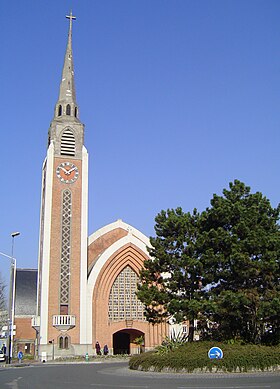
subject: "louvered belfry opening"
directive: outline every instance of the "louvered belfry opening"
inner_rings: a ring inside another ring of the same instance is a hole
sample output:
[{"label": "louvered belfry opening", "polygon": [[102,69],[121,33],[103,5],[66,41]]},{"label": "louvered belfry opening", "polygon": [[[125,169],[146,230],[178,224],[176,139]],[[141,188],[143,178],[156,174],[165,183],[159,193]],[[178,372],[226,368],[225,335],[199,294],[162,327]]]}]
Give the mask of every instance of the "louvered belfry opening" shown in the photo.
[{"label": "louvered belfry opening", "polygon": [[70,129],[66,129],[63,133],[61,139],[61,155],[70,156],[75,156],[76,149],[75,142],[75,138],[73,133]]}]

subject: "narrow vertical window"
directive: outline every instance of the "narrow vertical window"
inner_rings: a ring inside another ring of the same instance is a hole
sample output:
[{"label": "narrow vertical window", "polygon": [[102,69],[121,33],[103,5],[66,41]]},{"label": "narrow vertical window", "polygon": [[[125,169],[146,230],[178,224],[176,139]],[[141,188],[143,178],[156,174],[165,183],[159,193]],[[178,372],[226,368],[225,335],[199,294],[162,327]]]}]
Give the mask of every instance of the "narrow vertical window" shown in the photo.
[{"label": "narrow vertical window", "polygon": [[65,336],[64,343],[64,348],[67,349],[69,348],[69,341],[68,336]]},{"label": "narrow vertical window", "polygon": [[59,339],[59,348],[62,349],[64,348],[63,336],[60,336]]},{"label": "narrow vertical window", "polygon": [[63,106],[59,105],[58,110],[58,116],[61,116],[62,114],[62,107]]},{"label": "narrow vertical window", "polygon": [[71,108],[70,104],[67,104],[66,109],[66,115],[69,115],[67,116],[71,115]]},{"label": "narrow vertical window", "polygon": [[77,107],[75,107],[75,117],[77,117],[78,111]]}]

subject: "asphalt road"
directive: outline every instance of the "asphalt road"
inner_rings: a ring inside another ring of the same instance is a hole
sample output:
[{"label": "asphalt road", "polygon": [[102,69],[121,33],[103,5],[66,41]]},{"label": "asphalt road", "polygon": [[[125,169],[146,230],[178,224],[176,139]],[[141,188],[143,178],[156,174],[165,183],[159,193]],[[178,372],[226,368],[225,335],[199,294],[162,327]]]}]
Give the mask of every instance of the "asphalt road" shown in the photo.
[{"label": "asphalt road", "polygon": [[107,363],[59,364],[32,365],[28,367],[12,367],[0,369],[0,389],[112,389],[186,389],[214,389],[218,388],[231,389],[264,389],[269,388],[276,389],[280,389],[280,372],[276,373],[225,374],[185,374],[149,373],[129,370],[127,363]]}]

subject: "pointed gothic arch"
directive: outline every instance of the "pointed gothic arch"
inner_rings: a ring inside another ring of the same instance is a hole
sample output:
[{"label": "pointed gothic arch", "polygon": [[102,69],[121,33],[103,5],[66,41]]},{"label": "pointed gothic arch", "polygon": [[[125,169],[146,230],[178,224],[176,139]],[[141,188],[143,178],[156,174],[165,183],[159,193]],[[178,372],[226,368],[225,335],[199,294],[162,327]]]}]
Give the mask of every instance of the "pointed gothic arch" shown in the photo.
[{"label": "pointed gothic arch", "polygon": [[[96,281],[94,287],[92,284],[92,298],[95,294],[95,299],[99,299],[105,300],[109,303],[109,294],[114,282],[121,273],[127,266],[138,276],[139,274],[139,270],[142,268],[144,260],[148,259],[146,253],[137,247],[134,242],[129,241],[129,239],[126,235],[126,237],[121,239],[113,245],[109,248],[109,252],[112,246],[115,246],[116,250],[105,260],[101,268],[99,269]],[[94,273],[95,265],[92,270]],[[99,259],[96,264],[97,266]],[[118,248],[116,247],[121,246]]]},{"label": "pointed gothic arch", "polygon": [[[133,328],[137,329],[143,332],[143,326],[146,327],[148,325],[144,317],[144,315],[140,317],[128,317],[113,321],[109,319],[109,305],[110,293],[115,282],[118,276],[128,267],[131,274],[135,274],[134,281],[139,274],[139,269],[142,268],[144,260],[148,259],[148,254],[146,249],[146,245],[134,236],[130,234],[120,239],[109,247],[98,259],[91,271],[89,277],[89,292],[88,296],[91,296],[91,301],[88,301],[88,306],[93,308],[89,312],[89,319],[92,323],[92,331],[88,336],[95,342],[98,336],[103,331],[99,327],[99,323],[108,323],[111,330],[107,332],[109,338],[103,341],[112,345],[113,340],[111,331],[115,332],[126,327],[133,322]],[[134,292],[136,288],[135,282],[131,290]],[[130,306],[132,301],[130,292]],[[139,300],[135,298],[134,302]],[[98,316],[99,320],[95,320]]]},{"label": "pointed gothic arch", "polygon": [[[88,240],[88,262],[89,266],[88,273],[87,296],[88,318],[87,339],[93,346],[97,340],[102,344],[107,344],[112,353],[114,349],[114,333],[123,332],[130,334],[130,342],[129,351],[133,354],[139,352],[139,346],[133,342],[140,332],[145,339],[145,348],[149,349],[162,342],[168,332],[168,323],[161,323],[153,325],[146,320],[141,320],[130,318],[127,320],[109,321],[109,296],[114,282],[124,269],[128,266],[138,275],[140,270],[143,266],[144,261],[150,258],[147,249],[150,245],[149,239],[138,230],[120,220],[119,220],[100,229],[90,236]],[[122,230],[123,234],[119,232]]]}]

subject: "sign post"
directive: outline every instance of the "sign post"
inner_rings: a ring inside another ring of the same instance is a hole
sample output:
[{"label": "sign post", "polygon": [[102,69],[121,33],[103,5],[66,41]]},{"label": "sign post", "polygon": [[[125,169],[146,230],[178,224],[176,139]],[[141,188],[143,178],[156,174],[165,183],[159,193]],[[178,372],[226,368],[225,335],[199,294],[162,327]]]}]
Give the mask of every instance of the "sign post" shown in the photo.
[{"label": "sign post", "polygon": [[23,358],[23,355],[22,351],[19,351],[18,354],[18,361],[20,364]]},{"label": "sign post", "polygon": [[212,347],[208,352],[208,357],[211,359],[222,359],[223,357],[223,351],[218,347]]}]

